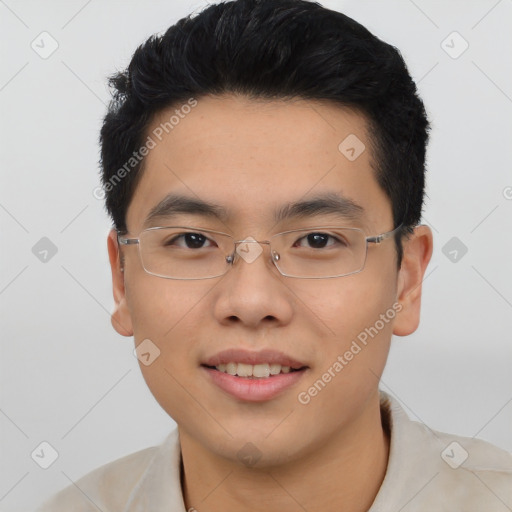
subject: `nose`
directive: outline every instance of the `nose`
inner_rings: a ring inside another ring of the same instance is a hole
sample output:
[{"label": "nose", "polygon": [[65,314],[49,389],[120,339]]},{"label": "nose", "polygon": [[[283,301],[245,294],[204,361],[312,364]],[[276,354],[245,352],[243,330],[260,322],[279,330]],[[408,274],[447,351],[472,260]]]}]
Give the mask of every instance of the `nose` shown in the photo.
[{"label": "nose", "polygon": [[235,242],[235,250],[227,259],[233,266],[219,284],[215,307],[215,314],[219,322],[226,324],[240,323],[253,328],[263,324],[283,325],[289,322],[293,314],[293,297],[283,282],[283,278],[278,271],[273,262],[274,258],[266,256],[270,243],[266,241],[258,241],[250,237],[244,240]]}]

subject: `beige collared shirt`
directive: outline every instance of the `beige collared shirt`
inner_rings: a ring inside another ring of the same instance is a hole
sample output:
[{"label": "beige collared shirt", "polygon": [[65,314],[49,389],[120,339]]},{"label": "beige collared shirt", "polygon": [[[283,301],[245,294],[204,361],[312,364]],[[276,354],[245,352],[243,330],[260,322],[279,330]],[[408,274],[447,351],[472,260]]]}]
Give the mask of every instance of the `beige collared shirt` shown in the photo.
[{"label": "beige collared shirt", "polygon": [[[391,436],[389,459],[384,481],[369,512],[512,512],[512,454],[481,440],[461,437],[433,431],[421,424],[410,420],[401,406],[395,399],[381,391],[381,409],[384,422],[389,425]],[[95,469],[45,502],[37,512],[163,512],[186,512],[180,484],[180,472],[181,456],[178,431],[176,427],[160,445],[139,451]]]}]

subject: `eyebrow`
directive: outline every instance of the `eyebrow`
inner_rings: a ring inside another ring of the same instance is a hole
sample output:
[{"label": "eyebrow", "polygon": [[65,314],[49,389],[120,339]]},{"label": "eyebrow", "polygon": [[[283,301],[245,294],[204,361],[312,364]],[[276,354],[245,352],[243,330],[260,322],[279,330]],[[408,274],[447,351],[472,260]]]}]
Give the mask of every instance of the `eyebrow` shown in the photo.
[{"label": "eyebrow", "polygon": [[[302,201],[290,202],[282,206],[274,212],[274,219],[276,223],[291,219],[301,219],[326,214],[333,214],[345,219],[354,220],[359,220],[364,212],[364,208],[350,199],[334,192],[327,192]],[[168,220],[174,216],[186,214],[205,217],[227,222],[229,218],[229,213],[223,206],[199,199],[177,194],[170,194],[151,209],[144,222],[143,229],[149,226],[158,220]]]},{"label": "eyebrow", "polygon": [[334,214],[345,219],[356,220],[360,219],[364,212],[363,207],[346,197],[340,195],[334,192],[328,192],[309,199],[301,201],[288,203],[275,212],[274,219],[277,223],[292,218],[305,218],[323,214]]}]

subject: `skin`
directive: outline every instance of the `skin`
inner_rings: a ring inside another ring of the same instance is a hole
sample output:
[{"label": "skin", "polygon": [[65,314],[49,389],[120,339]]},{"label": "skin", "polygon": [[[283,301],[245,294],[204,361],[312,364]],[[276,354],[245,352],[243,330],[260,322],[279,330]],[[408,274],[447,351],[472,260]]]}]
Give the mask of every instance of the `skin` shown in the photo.
[{"label": "skin", "polygon": [[[164,279],[147,274],[142,267],[136,246],[123,246],[124,272],[114,230],[107,237],[115,303],[112,324],[123,336],[133,336],[136,344],[149,337],[162,353],[150,366],[139,365],[149,388],[162,407],[178,423],[184,470],[182,484],[186,508],[212,512],[241,510],[266,511],[365,511],[371,506],[385,475],[390,442],[381,425],[378,385],[388,354],[392,334],[403,336],[415,331],[419,322],[422,280],[432,253],[432,233],[427,226],[419,226],[404,244],[404,257],[399,271],[393,239],[369,247],[364,271],[338,279],[292,279],[280,275],[269,260],[268,246],[252,264],[239,260],[229,272],[220,278],[192,281]],[[171,191],[223,205],[231,213],[227,224],[211,219],[188,217],[188,223],[233,234],[239,240],[249,236],[264,241],[287,226],[276,226],[270,214],[276,207],[326,191],[337,191],[365,208],[360,222],[351,225],[362,228],[368,236],[394,229],[390,200],[375,179],[366,121],[361,114],[323,101],[254,101],[241,96],[199,97],[197,106],[146,156],[145,169],[126,214],[129,236],[137,237],[148,212]],[[263,349],[276,347],[310,367],[297,386],[266,402],[254,403],[238,401],[209,382],[199,364],[225,348]],[[349,348],[353,340],[397,302],[402,309],[307,406],[297,401],[297,394],[308,389]],[[368,148],[352,163],[337,148],[348,134],[355,134]],[[246,468],[236,454],[250,441],[262,455],[257,464]],[[317,226],[334,220],[324,214],[292,228]],[[153,120],[154,127],[169,117],[172,109]]]}]

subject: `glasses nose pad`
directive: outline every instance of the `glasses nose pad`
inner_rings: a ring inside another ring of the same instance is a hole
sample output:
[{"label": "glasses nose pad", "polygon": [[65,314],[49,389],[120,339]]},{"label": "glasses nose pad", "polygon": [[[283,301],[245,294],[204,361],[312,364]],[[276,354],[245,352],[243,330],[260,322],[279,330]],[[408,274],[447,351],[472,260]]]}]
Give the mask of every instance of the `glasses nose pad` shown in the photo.
[{"label": "glasses nose pad", "polygon": [[275,250],[273,250],[271,255],[272,259],[274,262],[278,262],[280,260],[280,256],[278,252]]}]

